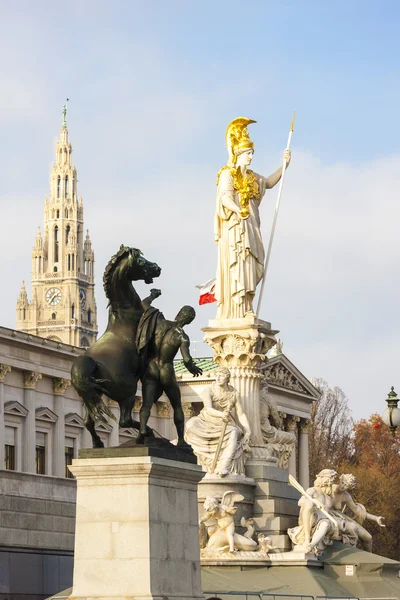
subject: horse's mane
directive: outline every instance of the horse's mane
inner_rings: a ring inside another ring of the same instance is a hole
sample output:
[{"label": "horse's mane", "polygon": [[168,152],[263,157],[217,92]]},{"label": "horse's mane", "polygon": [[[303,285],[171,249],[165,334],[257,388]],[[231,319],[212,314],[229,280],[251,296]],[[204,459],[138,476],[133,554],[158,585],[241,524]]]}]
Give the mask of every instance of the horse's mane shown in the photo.
[{"label": "horse's mane", "polygon": [[110,297],[112,278],[115,270],[123,259],[127,257],[131,253],[135,258],[138,256],[144,254],[138,249],[129,247],[122,244],[120,248],[116,254],[112,256],[105,269],[103,277],[103,287],[107,298],[110,300]]}]

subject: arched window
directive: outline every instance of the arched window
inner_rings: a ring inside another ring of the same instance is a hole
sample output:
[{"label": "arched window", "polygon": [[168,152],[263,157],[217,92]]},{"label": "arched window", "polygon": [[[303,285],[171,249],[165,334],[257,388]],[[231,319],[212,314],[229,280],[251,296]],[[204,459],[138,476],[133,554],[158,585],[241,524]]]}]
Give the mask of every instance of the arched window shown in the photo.
[{"label": "arched window", "polygon": [[55,226],[54,231],[54,262],[58,262],[59,258],[59,249],[58,230],[58,226]]},{"label": "arched window", "polygon": [[71,256],[72,255],[68,254],[68,271],[72,270],[71,269]]},{"label": "arched window", "polygon": [[89,342],[86,337],[83,337],[81,340],[81,347],[86,348],[88,348],[90,346]]},{"label": "arched window", "polygon": [[60,198],[60,190],[61,180],[60,176],[58,176],[57,181],[57,198]]},{"label": "arched window", "polygon": [[76,196],[75,195],[75,177],[73,177],[72,182],[72,197]]},{"label": "arched window", "polygon": [[26,318],[26,310],[24,307],[23,312],[23,314],[22,317],[24,321]]},{"label": "arched window", "polygon": [[65,198],[68,198],[68,174],[65,178]]},{"label": "arched window", "polygon": [[52,318],[51,316],[52,320],[56,320],[56,313],[52,313]]},{"label": "arched window", "polygon": [[66,228],[66,244],[68,244],[69,237],[70,231],[70,225],[67,225]]},{"label": "arched window", "polygon": [[87,313],[88,323],[91,323],[91,309],[89,308]]},{"label": "arched window", "polygon": [[75,317],[75,306],[73,302],[71,309],[71,318],[74,319]]},{"label": "arched window", "polygon": [[75,256],[76,255],[72,254],[72,271],[74,271],[75,267]]},{"label": "arched window", "polygon": [[66,207],[65,212],[65,218],[68,218],[68,210]]},{"label": "arched window", "polygon": [[56,218],[59,219],[60,217],[60,212],[58,209],[56,212]]},{"label": "arched window", "polygon": [[90,277],[91,275],[91,262],[92,261],[88,260],[88,273],[87,273]]},{"label": "arched window", "polygon": [[58,270],[57,266],[54,266],[53,271],[53,272],[57,272]]}]

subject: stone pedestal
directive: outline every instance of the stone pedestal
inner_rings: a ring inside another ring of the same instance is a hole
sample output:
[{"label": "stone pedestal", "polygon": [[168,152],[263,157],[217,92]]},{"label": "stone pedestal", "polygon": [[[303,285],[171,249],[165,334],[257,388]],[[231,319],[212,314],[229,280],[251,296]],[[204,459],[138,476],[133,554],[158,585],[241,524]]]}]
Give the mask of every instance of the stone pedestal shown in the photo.
[{"label": "stone pedestal", "polygon": [[206,475],[199,484],[198,489],[198,507],[199,515],[203,515],[204,511],[203,505],[206,497],[214,497],[221,500],[225,492],[234,491],[244,496],[244,500],[236,503],[237,511],[234,517],[237,531],[241,531],[240,521],[242,517],[249,518],[253,517],[254,503],[254,496],[256,484],[254,480],[246,477],[240,478],[227,477],[221,478],[210,475]]},{"label": "stone pedestal", "polygon": [[246,474],[254,479],[257,485],[255,492],[253,515],[256,531],[271,537],[271,543],[281,551],[287,551],[291,549],[291,544],[286,530],[297,525],[299,509],[298,502],[300,496],[296,489],[288,484],[288,474],[286,470],[265,464],[252,464],[246,463]]},{"label": "stone pedestal", "polygon": [[73,586],[70,599],[165,600],[169,598],[189,600],[202,598],[200,575],[200,561],[197,501],[197,485],[204,474],[197,465],[144,454],[146,449],[142,447],[136,453],[134,448],[127,449],[121,457],[121,449],[115,449],[117,456],[112,457],[111,449],[107,449],[104,457],[76,459],[70,468],[77,480],[77,503]]},{"label": "stone pedestal", "polygon": [[251,445],[253,449],[253,458],[264,457],[263,441],[260,423],[260,411],[259,402],[261,373],[259,369],[260,365],[265,359],[266,354],[276,343],[275,335],[279,332],[271,329],[271,324],[254,317],[246,317],[241,319],[210,320],[208,326],[202,329],[205,334],[204,341],[209,344],[214,352],[214,360],[222,366],[229,368],[231,375],[230,384],[239,391],[244,411],[249,421],[251,432]]}]

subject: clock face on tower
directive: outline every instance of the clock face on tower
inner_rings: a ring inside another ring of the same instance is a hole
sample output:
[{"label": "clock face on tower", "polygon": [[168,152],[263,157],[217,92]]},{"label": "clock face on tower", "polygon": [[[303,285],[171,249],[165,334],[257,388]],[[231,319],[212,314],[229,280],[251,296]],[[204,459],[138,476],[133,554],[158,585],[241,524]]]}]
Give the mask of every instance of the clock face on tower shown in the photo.
[{"label": "clock face on tower", "polygon": [[82,309],[83,308],[84,308],[86,304],[86,295],[84,290],[82,289],[80,289],[79,292],[79,297]]},{"label": "clock face on tower", "polygon": [[62,293],[61,292],[58,288],[54,287],[51,287],[46,293],[45,297],[46,301],[49,306],[53,306],[58,305],[61,301],[62,297]]}]

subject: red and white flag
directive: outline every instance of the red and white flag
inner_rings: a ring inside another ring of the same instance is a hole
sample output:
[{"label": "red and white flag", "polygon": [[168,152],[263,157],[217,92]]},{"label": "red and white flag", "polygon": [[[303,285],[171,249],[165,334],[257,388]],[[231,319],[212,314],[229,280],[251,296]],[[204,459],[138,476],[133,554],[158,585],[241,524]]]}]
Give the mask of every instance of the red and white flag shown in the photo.
[{"label": "red and white flag", "polygon": [[217,278],[213,278],[202,284],[195,286],[200,290],[199,305],[207,304],[208,303],[212,303],[216,301],[214,294],[216,279]]}]

